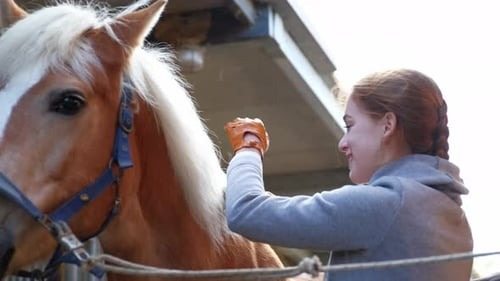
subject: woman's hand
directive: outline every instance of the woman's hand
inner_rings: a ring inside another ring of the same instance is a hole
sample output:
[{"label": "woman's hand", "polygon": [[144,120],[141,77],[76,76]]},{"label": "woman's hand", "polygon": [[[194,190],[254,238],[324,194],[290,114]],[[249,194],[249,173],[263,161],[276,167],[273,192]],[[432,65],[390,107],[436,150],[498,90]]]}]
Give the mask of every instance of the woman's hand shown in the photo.
[{"label": "woman's hand", "polygon": [[258,150],[263,157],[269,146],[269,137],[264,125],[262,121],[257,118],[253,119],[249,118],[237,118],[232,121],[227,123],[224,127],[234,153],[238,151],[243,148],[253,148]]}]

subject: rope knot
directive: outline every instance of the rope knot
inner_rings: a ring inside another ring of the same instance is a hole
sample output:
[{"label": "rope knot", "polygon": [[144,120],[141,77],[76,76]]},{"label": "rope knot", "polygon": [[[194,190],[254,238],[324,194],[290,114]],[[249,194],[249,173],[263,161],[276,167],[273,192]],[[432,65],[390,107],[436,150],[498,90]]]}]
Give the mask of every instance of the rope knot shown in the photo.
[{"label": "rope knot", "polygon": [[318,277],[322,266],[320,259],[316,256],[312,256],[314,257],[307,257],[302,260],[299,264],[298,267],[301,271],[301,272],[310,274],[313,277]]}]

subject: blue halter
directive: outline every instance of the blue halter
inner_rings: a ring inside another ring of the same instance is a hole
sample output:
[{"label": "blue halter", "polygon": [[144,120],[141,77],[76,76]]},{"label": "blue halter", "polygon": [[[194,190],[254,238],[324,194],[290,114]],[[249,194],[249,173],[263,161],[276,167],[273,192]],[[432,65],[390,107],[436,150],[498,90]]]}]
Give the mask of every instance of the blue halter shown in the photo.
[{"label": "blue halter", "polygon": [[[0,196],[5,198],[16,204],[29,214],[31,217],[44,226],[58,242],[58,246],[54,254],[44,272],[40,271],[34,276],[43,279],[48,278],[57,268],[62,263],[68,263],[80,266],[89,262],[89,255],[84,248],[82,242],[72,233],[67,224],[70,218],[80,211],[83,207],[96,198],[105,190],[109,187],[118,182],[124,170],[133,166],[130,150],[130,146],[128,137],[133,125],[133,112],[131,108],[132,93],[127,87],[122,93],[112,156],[108,168],[92,183],[84,188],[65,203],[50,214],[45,214],[38,209],[19,189],[16,185],[9,180],[4,174],[0,172]],[[84,240],[89,239],[99,234],[109,222],[118,210],[120,201],[117,193],[113,207],[104,222],[96,233]],[[94,267],[89,270],[92,274],[100,278],[104,275],[104,270]],[[28,274],[33,278],[32,274],[24,272],[24,275]]]}]

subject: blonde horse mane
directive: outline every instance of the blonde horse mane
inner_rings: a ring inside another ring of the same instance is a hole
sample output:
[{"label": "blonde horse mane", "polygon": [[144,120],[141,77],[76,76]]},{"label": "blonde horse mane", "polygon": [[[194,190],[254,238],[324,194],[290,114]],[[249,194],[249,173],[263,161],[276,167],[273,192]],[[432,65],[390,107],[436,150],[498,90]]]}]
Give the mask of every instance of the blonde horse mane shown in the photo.
[{"label": "blonde horse mane", "polygon": [[214,145],[207,132],[207,128],[202,121],[180,77],[176,74],[174,66],[171,62],[171,54],[153,49],[140,48],[135,51],[130,62],[128,73],[133,85],[146,101],[155,108],[156,115],[168,146],[171,160],[177,175],[183,186],[183,190],[189,205],[195,217],[212,235],[217,240],[225,229],[225,223],[222,216],[223,194],[226,183],[225,175],[220,166],[218,150]]},{"label": "blonde horse mane", "polygon": [[[164,133],[165,141],[168,147],[172,164],[182,186],[186,199],[195,218],[209,233],[215,242],[219,242],[227,228],[222,214],[223,196],[225,185],[225,175],[220,166],[220,155],[209,136],[207,129],[200,117],[186,89],[186,85],[178,75],[170,53],[159,49],[143,47],[138,47],[132,52],[125,75],[142,98],[154,108],[160,128]],[[9,76],[20,71],[25,71],[36,66],[37,71],[45,72],[51,69],[69,70],[88,82],[93,78],[89,72],[90,66],[99,67],[100,63],[89,43],[81,39],[81,35],[88,29],[104,27],[112,38],[116,38],[109,25],[112,20],[112,15],[101,7],[94,9],[90,6],[79,6],[68,3],[60,3],[56,6],[39,10],[22,20],[6,31],[0,42],[0,66],[9,68],[2,71],[4,75]],[[130,8],[121,12],[121,15],[135,10]],[[9,79],[11,77],[0,77],[0,81]]]}]

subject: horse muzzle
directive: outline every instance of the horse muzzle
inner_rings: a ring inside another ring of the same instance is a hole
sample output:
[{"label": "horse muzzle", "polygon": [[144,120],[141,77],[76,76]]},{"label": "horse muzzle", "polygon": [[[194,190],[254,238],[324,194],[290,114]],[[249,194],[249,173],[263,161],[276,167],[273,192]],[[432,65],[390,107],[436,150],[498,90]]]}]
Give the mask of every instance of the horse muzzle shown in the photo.
[{"label": "horse muzzle", "polygon": [[0,278],[1,280],[4,276],[12,257],[14,253],[14,243],[12,234],[5,228],[1,226],[0,227]]}]

